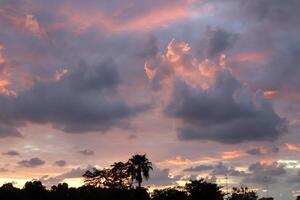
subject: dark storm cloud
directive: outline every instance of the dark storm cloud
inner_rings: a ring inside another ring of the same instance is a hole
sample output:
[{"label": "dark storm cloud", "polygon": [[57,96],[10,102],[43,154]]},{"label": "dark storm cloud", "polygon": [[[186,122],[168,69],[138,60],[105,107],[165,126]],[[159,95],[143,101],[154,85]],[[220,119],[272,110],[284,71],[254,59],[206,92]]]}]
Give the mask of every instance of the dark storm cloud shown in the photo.
[{"label": "dark storm cloud", "polygon": [[12,156],[19,156],[20,154],[20,153],[14,150],[12,150],[2,153],[3,155]]},{"label": "dark storm cloud", "polygon": [[227,32],[224,30],[220,29],[214,30],[208,29],[206,34],[208,35],[208,44],[207,55],[209,58],[218,56],[222,53],[228,48],[232,46],[233,44],[237,39],[237,35],[232,33]]},{"label": "dark storm cloud", "polygon": [[189,172],[199,172],[204,171],[211,170],[215,167],[211,165],[197,165],[199,166],[195,166],[188,168],[184,169],[184,171]]},{"label": "dark storm cloud", "polygon": [[45,161],[44,161],[39,158],[35,157],[36,158],[32,158],[28,160],[23,160],[18,162],[19,165],[23,167],[34,168],[45,164]]},{"label": "dark storm cloud", "polygon": [[179,119],[183,122],[183,126],[179,128],[179,138],[183,140],[213,140],[224,143],[238,143],[248,141],[268,141],[276,139],[286,131],[286,122],[276,114],[270,102],[264,98],[261,92],[255,93],[253,97],[250,91],[226,70],[218,73],[214,86],[206,90],[199,88],[194,88],[182,81],[176,81],[171,100],[165,109],[165,113],[169,116]]},{"label": "dark storm cloud", "polygon": [[86,149],[84,150],[79,151],[79,153],[83,155],[88,156],[94,155],[94,151]]},{"label": "dark storm cloud", "polygon": [[260,184],[264,183],[265,184],[267,183],[272,184],[277,182],[277,177],[286,174],[286,170],[285,170],[283,165],[281,165],[276,162],[274,162],[270,164],[264,164],[257,162],[258,163],[251,164],[248,168],[248,169],[251,173],[251,175],[250,175],[244,179],[244,183],[245,182]]},{"label": "dark storm cloud", "polygon": [[67,166],[65,165],[67,164],[65,160],[59,160],[55,162],[54,165],[61,167]]},{"label": "dark storm cloud", "polygon": [[127,119],[134,116],[138,113],[148,108],[144,105],[138,105],[130,106],[124,100],[117,96],[117,87],[120,83],[120,78],[115,65],[111,59],[107,59],[98,64],[90,65],[82,62],[79,67],[70,69],[69,72],[58,80],[48,81],[35,81],[32,87],[27,90],[20,91],[17,96],[7,96],[1,95],[0,98],[1,105],[7,105],[2,107],[1,106],[0,123],[14,130],[15,127],[23,125],[27,122],[38,123],[51,123],[53,127],[62,130],[66,132],[79,133],[90,131],[100,131],[104,132],[116,126],[121,127],[128,127],[128,123]]}]

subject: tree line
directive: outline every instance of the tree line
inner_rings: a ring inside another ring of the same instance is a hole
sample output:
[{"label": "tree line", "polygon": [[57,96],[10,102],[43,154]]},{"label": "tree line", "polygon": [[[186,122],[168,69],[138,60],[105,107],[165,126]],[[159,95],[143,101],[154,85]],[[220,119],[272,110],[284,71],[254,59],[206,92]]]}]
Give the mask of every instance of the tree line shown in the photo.
[{"label": "tree line", "polygon": [[132,156],[127,162],[116,162],[109,168],[99,169],[95,168],[86,171],[83,175],[85,184],[78,188],[69,188],[67,183],[60,183],[57,185],[53,185],[49,190],[39,181],[29,181],[25,183],[24,187],[20,189],[15,187],[10,183],[3,184],[0,188],[0,199],[7,200],[91,200],[222,200],[226,199],[231,200],[257,200],[258,198],[256,192],[245,187],[237,188],[233,188],[232,193],[227,194],[222,191],[222,186],[208,182],[203,179],[197,180],[191,180],[182,187],[172,187],[161,189],[157,189],[150,193],[147,188],[142,187],[143,180],[148,180],[150,170],[153,170],[151,162],[147,159],[146,155],[137,155]]}]

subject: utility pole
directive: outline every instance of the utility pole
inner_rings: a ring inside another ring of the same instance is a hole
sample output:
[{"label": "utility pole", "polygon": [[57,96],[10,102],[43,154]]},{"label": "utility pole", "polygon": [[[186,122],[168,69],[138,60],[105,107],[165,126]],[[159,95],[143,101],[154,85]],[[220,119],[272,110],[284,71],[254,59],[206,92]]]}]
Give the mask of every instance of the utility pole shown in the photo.
[{"label": "utility pole", "polygon": [[227,196],[229,194],[228,181],[228,176],[227,172],[225,176],[226,184],[226,190]]}]

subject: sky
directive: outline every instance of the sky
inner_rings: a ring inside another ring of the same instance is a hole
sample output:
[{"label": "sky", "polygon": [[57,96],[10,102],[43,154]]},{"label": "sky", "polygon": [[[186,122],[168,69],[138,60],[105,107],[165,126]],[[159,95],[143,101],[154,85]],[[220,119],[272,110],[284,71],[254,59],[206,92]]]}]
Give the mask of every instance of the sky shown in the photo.
[{"label": "sky", "polygon": [[21,187],[27,180],[38,179],[48,186],[64,181],[75,187],[82,184],[81,176],[86,170],[95,166],[99,168],[110,166],[115,161],[126,161],[133,153],[146,154],[154,166],[150,180],[143,184],[157,187],[181,185],[190,179],[204,178],[208,181],[231,187],[245,185],[256,190],[262,196],[270,195],[280,199],[290,200],[300,193],[300,134],[300,42],[299,13],[300,0],[225,0],[112,0],[108,1],[52,0],[0,0],[0,183],[12,182]]}]

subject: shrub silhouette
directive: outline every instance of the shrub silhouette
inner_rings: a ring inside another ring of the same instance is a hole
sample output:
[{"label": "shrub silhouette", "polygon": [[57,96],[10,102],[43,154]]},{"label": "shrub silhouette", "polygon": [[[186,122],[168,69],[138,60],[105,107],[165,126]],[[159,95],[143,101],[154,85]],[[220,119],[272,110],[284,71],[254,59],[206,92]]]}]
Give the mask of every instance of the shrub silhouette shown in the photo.
[{"label": "shrub silhouette", "polygon": [[191,200],[197,200],[201,199],[210,200],[223,200],[224,194],[221,190],[222,187],[218,186],[217,184],[205,182],[204,179],[199,179],[201,180],[191,180],[189,184],[188,182],[185,186],[185,189],[188,194],[188,199]]},{"label": "shrub silhouette", "polygon": [[152,198],[154,200],[185,200],[189,199],[186,197],[188,197],[186,192],[177,188],[164,188],[166,189],[162,189],[158,190],[158,189],[153,191]]}]

